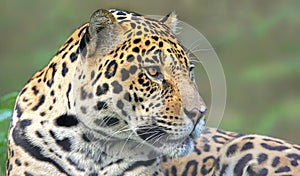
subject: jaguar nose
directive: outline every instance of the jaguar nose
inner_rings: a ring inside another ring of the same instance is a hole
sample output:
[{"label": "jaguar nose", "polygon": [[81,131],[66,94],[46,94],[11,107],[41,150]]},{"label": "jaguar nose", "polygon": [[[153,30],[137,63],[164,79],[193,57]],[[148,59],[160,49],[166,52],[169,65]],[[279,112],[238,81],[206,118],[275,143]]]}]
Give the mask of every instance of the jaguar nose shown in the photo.
[{"label": "jaguar nose", "polygon": [[202,106],[198,108],[198,107],[193,108],[192,110],[188,110],[185,108],[184,107],[184,112],[193,122],[195,124],[203,117],[207,110],[206,106]]},{"label": "jaguar nose", "polygon": [[191,138],[193,139],[197,139],[201,134],[205,124],[204,114],[205,114],[207,110],[206,106],[202,106],[198,108],[194,108],[190,111],[189,111],[186,109],[184,109],[184,113],[193,121],[194,127],[190,135]]},{"label": "jaguar nose", "polygon": [[203,105],[204,106],[202,106],[199,108],[197,108],[198,110],[201,114],[205,114],[207,110],[207,107]]},{"label": "jaguar nose", "polygon": [[194,128],[191,134],[190,133],[190,137],[192,137],[192,139],[196,139],[199,138],[205,125],[205,120],[204,116],[207,110],[206,106],[201,106],[200,108],[195,108],[197,112],[198,111],[197,115],[197,119],[195,123]]}]

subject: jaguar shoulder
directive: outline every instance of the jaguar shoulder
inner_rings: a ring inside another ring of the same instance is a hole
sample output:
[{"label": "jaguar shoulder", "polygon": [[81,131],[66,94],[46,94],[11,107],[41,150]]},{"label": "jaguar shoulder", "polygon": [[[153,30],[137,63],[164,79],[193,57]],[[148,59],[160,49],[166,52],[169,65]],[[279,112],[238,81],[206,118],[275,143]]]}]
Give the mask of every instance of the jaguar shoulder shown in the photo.
[{"label": "jaguar shoulder", "polygon": [[[8,137],[8,148],[7,175],[131,175],[196,175],[203,175],[239,173],[282,173],[286,174],[297,173],[300,147],[269,138],[257,136],[244,136],[233,133],[204,129],[204,115],[206,107],[196,88],[193,75],[193,66],[186,54],[185,50],[174,34],[176,27],[176,13],[171,13],[160,20],[153,20],[133,12],[114,10],[99,10],[93,13],[89,22],[76,30],[59,50],[47,66],[35,74],[28,82],[20,93],[17,99]],[[171,162],[169,158],[183,157]]]}]

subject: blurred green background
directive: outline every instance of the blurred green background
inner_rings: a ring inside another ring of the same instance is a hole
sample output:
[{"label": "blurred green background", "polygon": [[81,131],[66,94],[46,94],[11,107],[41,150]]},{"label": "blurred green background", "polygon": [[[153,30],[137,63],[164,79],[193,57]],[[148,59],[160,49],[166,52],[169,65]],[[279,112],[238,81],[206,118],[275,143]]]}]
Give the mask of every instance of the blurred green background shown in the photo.
[{"label": "blurred green background", "polygon": [[[299,46],[300,16],[300,1],[260,0],[252,1],[240,0],[224,1],[196,0],[142,0],[136,1],[112,0],[108,1],[100,0],[81,1],[77,0],[54,0],[50,1],[28,0],[2,0],[0,10],[0,20],[1,24],[0,31],[1,38],[0,47],[0,142],[1,161],[0,174],[4,173],[4,161],[6,149],[6,131],[15,95],[14,91],[20,91],[22,87],[31,76],[35,72],[47,64],[58,48],[77,27],[87,21],[92,12],[99,8],[121,8],[149,15],[164,15],[172,10],[176,10],[181,20],[195,27],[209,40],[221,60],[227,80],[227,89],[228,93],[226,110],[220,128],[227,130],[249,133],[256,133],[278,137],[296,143],[300,143],[299,131],[300,125],[299,113],[300,109],[300,50]],[[203,70],[198,70],[197,75],[200,91],[208,105],[210,98],[210,86]]]}]

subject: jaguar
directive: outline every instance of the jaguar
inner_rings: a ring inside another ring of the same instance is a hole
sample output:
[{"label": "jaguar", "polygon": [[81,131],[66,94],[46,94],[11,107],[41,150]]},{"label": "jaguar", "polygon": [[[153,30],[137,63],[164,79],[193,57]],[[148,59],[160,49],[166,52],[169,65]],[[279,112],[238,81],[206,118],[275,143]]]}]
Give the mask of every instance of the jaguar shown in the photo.
[{"label": "jaguar", "polygon": [[195,66],[188,57],[187,52],[176,36],[178,22],[176,13],[172,12],[159,20],[150,18],[134,12],[114,9],[107,10],[99,9],[91,15],[89,22],[78,28],[59,49],[48,65],[33,75],[18,95],[9,129],[6,174],[31,176],[38,175],[74,176],[121,175],[127,176],[192,175],[295,175],[300,172],[300,147],[283,141],[265,136],[253,135],[246,135],[205,127],[205,113],[207,108],[197,89],[193,71]]}]

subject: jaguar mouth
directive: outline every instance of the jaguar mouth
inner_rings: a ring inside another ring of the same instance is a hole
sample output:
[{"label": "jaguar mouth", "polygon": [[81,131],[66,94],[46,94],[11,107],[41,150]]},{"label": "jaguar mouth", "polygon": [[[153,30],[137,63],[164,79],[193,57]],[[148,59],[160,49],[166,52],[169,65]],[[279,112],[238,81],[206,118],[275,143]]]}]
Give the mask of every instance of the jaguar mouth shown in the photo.
[{"label": "jaguar mouth", "polygon": [[194,148],[194,140],[198,138],[201,134],[204,127],[205,122],[204,120],[204,116],[203,113],[201,117],[198,121],[193,127],[189,134],[180,138],[176,138],[175,136],[168,133],[166,131],[164,127],[158,126],[154,124],[145,126],[141,126],[136,130],[136,134],[148,145],[155,149],[159,153],[167,155],[171,157],[179,157],[184,156],[190,153]]},{"label": "jaguar mouth", "polygon": [[170,135],[164,131],[161,127],[156,126],[152,126],[152,127],[147,126],[136,131],[139,137],[158,152],[162,154],[167,155],[170,157],[174,158],[184,156],[190,153],[194,148],[194,143],[193,141],[194,137],[192,132],[189,136],[177,139],[170,139]]}]

